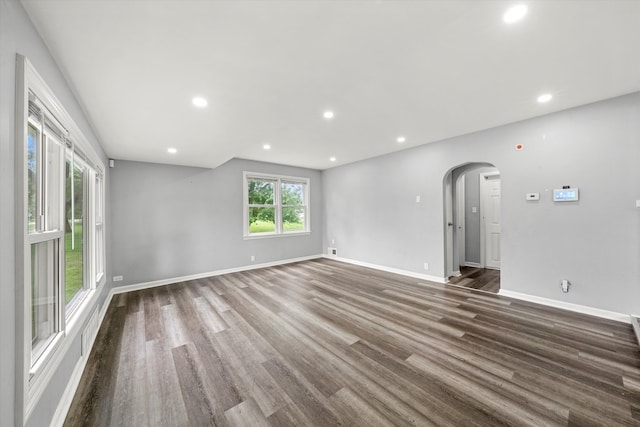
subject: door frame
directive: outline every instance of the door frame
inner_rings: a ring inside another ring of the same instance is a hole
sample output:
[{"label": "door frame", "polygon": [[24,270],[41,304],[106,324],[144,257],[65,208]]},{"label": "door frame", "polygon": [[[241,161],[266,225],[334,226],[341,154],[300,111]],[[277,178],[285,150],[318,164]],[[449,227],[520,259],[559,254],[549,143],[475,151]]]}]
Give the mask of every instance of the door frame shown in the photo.
[{"label": "door frame", "polygon": [[445,280],[448,280],[448,278],[455,275],[454,262],[455,256],[455,252],[454,250],[456,238],[454,220],[454,211],[453,207],[454,199],[453,195],[454,187],[452,174],[451,172],[445,176],[444,183],[444,225],[445,261]]},{"label": "door frame", "polygon": [[496,171],[492,172],[488,172],[479,174],[480,184],[480,213],[481,217],[480,228],[480,254],[481,268],[486,268],[486,232],[485,209],[485,205],[488,199],[488,195],[486,187],[488,178],[498,176],[501,180],[500,171]]},{"label": "door frame", "polygon": [[[457,227],[452,227],[449,233],[448,220],[448,210],[452,211],[451,220],[454,224],[460,218],[465,219],[464,212],[462,216],[458,217],[456,211],[459,198],[458,189],[458,184],[462,176],[469,172],[479,168],[489,167],[498,169],[494,163],[479,161],[472,161],[459,164],[450,168],[443,176],[442,187],[443,194],[442,203],[442,218],[443,262],[442,264],[445,284],[454,272],[453,266],[457,260],[459,265],[466,265],[466,224],[463,224],[462,233],[457,233]],[[459,238],[465,241],[465,250],[462,254],[458,247]],[[459,171],[460,175],[453,183],[453,175],[455,171]],[[452,235],[451,242],[448,242],[448,234]],[[465,185],[460,188],[464,189]]]},{"label": "door frame", "polygon": [[[466,238],[465,234],[466,232],[465,213],[465,195],[466,175],[462,174],[457,180],[456,185],[456,202],[454,205],[455,218],[454,225],[454,236],[457,240],[458,262],[460,266],[466,265]],[[457,270],[459,271],[459,266]]]}]

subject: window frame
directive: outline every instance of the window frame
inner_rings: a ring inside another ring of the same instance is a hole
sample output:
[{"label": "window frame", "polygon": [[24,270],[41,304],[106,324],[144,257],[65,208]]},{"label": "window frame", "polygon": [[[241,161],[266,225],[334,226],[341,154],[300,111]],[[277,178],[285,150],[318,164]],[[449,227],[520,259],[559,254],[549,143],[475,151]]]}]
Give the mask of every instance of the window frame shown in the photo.
[{"label": "window frame", "polygon": [[106,259],[105,255],[106,249],[105,229],[104,220],[105,192],[104,175],[96,172],[94,178],[94,183],[95,189],[92,202],[95,207],[90,223],[96,244],[96,252],[93,254],[95,258],[92,264],[96,269],[90,274],[96,287],[100,285],[106,278],[105,273]]},{"label": "window frame", "polygon": [[[92,280],[94,269],[95,238],[92,234],[90,225],[97,208],[101,210],[100,216],[104,218],[104,164],[81,131],[45,82],[26,58],[18,53],[16,60],[15,172],[16,224],[15,228],[16,262],[16,372],[15,390],[16,424],[24,425],[92,312],[106,282],[105,274],[96,281]],[[69,152],[82,159],[89,173],[83,172],[85,182],[98,175],[102,177],[102,205],[96,206],[92,198],[94,190],[89,189],[84,202],[91,205],[86,209],[88,218],[83,218],[88,230],[86,237],[83,228],[83,247],[82,258],[84,291],[74,296],[67,306],[65,299],[65,179],[66,158]],[[47,275],[36,286],[48,286],[48,282],[55,282],[53,291],[46,297],[55,312],[56,327],[54,332],[44,340],[40,349],[33,345],[34,330],[31,316],[37,308],[32,299],[32,245],[52,241],[52,246],[34,254],[46,254],[45,260],[33,267]],[[30,127],[38,128],[39,146],[35,150],[37,175],[33,178],[36,184],[34,230],[30,230],[29,168],[28,141]],[[53,144],[57,145],[49,159],[47,149]],[[106,249],[102,241],[103,267]],[[52,263],[55,267],[51,269],[41,267]],[[30,103],[35,108],[30,115]]]},{"label": "window frame", "polygon": [[[302,177],[279,175],[257,172],[243,171],[243,239],[255,239],[276,237],[310,235],[311,234],[310,195],[310,178]],[[275,230],[271,232],[251,233],[249,221],[250,216],[249,210],[253,207],[275,208],[274,214]],[[249,181],[253,179],[271,181],[275,182],[274,189],[274,196],[273,205],[249,204]],[[283,208],[303,207],[305,211],[304,228],[300,230],[294,230],[284,231],[282,222]],[[283,206],[281,194],[282,193],[282,183],[304,184],[304,205]]]}]

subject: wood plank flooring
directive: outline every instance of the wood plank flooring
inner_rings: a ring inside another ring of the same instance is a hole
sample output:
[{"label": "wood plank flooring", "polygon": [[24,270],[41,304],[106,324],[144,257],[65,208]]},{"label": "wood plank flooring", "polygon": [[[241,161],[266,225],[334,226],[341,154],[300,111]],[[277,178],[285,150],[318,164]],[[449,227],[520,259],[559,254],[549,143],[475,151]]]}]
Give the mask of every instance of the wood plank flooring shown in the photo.
[{"label": "wood plank flooring", "polygon": [[65,423],[69,426],[339,426],[421,426],[574,425],[587,426],[640,425],[640,356],[631,325],[600,319],[461,288],[446,286],[324,259],[189,281],[115,296],[106,315]]},{"label": "wood plank flooring", "polygon": [[480,268],[461,266],[460,271],[461,275],[456,277],[449,278],[449,283],[474,289],[486,291],[487,292],[498,293],[500,286],[500,271],[492,269]]}]

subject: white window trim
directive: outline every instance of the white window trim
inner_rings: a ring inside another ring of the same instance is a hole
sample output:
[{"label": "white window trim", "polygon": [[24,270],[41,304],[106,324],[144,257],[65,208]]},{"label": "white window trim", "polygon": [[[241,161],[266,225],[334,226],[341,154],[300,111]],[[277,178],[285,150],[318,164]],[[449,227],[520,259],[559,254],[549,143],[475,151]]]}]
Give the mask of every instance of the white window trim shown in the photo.
[{"label": "white window trim", "polygon": [[[64,307],[59,309],[60,331],[53,336],[47,348],[34,364],[31,360],[32,345],[31,340],[31,287],[27,284],[30,277],[30,244],[41,239],[46,241],[49,236],[64,232],[60,230],[42,233],[38,236],[29,235],[27,215],[27,170],[26,166],[28,125],[29,91],[35,93],[51,115],[63,123],[74,143],[82,152],[96,172],[103,177],[103,201],[104,199],[104,165],[73,120],[35,69],[25,57],[18,54],[16,60],[16,126],[15,139],[16,189],[16,225],[15,229],[16,247],[16,335],[17,342],[22,337],[22,345],[16,345],[16,378],[15,385],[16,425],[22,425],[26,423],[47,386],[60,365],[96,303],[97,297],[101,294],[106,281],[104,276],[96,283],[90,280],[88,289],[82,299],[70,313],[65,313]],[[103,216],[105,208],[104,202],[101,207]]]},{"label": "white window trim", "polygon": [[[244,171],[243,176],[243,238],[247,240],[278,237],[303,236],[311,234],[311,223],[310,186],[310,179],[305,177],[288,176],[254,172]],[[257,234],[250,234],[249,226],[248,179],[255,178],[268,180],[272,180],[277,182],[274,198],[274,204],[275,212],[274,216],[276,228],[275,232],[265,232]],[[305,206],[306,210],[305,215],[305,229],[298,231],[291,231],[283,232],[281,223],[282,207],[280,196],[280,186],[282,181],[305,183],[305,192],[304,197],[306,202]]]}]

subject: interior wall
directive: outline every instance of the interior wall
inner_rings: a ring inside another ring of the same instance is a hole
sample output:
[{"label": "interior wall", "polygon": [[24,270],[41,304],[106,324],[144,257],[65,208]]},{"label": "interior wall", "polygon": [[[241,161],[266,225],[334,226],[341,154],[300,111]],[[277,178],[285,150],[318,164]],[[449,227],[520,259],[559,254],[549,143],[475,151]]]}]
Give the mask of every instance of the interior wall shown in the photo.
[{"label": "interior wall", "polygon": [[[14,425],[16,352],[15,347],[16,340],[15,297],[16,286],[22,286],[15,283],[15,237],[16,219],[14,214],[15,206],[15,132],[16,54],[19,53],[27,57],[58,98],[105,163],[106,158],[83,111],[48,50],[36,31],[20,3],[16,0],[0,0],[0,201],[0,286],[0,379],[0,425],[7,426]],[[28,425],[37,426],[49,425],[71,374],[80,356],[80,340],[75,340],[35,408]],[[106,297],[108,284],[96,304],[101,305]],[[110,276],[110,260],[107,256],[106,272]],[[110,219],[108,213],[104,223],[108,230]],[[109,247],[109,237],[107,232],[107,251]],[[106,196],[108,201],[109,189],[107,185]]]},{"label": "interior wall", "polygon": [[[639,232],[640,210],[634,206],[640,197],[640,92],[434,143],[324,171],[325,247],[333,241],[340,257],[444,278],[443,177],[454,167],[472,162],[487,162],[496,166],[502,177],[502,254],[501,289],[624,313],[640,313]],[[581,201],[570,203],[553,203],[551,191],[564,185],[580,187]],[[560,279],[568,279],[575,285],[564,295],[559,288]],[[525,201],[528,192],[540,192],[539,202]],[[516,144],[523,144],[524,150],[515,150]],[[429,263],[429,271],[422,268],[425,262]],[[416,195],[421,195],[421,203],[416,203]]]},{"label": "interior wall", "polygon": [[[114,285],[136,284],[264,263],[322,254],[322,185],[319,171],[238,159],[234,159],[215,169],[211,169],[122,161],[116,161],[111,176],[112,191],[111,206],[113,217],[113,275],[123,275],[124,280]],[[244,240],[243,235],[243,171],[259,172],[310,178],[311,234]],[[250,261],[253,254],[255,261]]]}]

